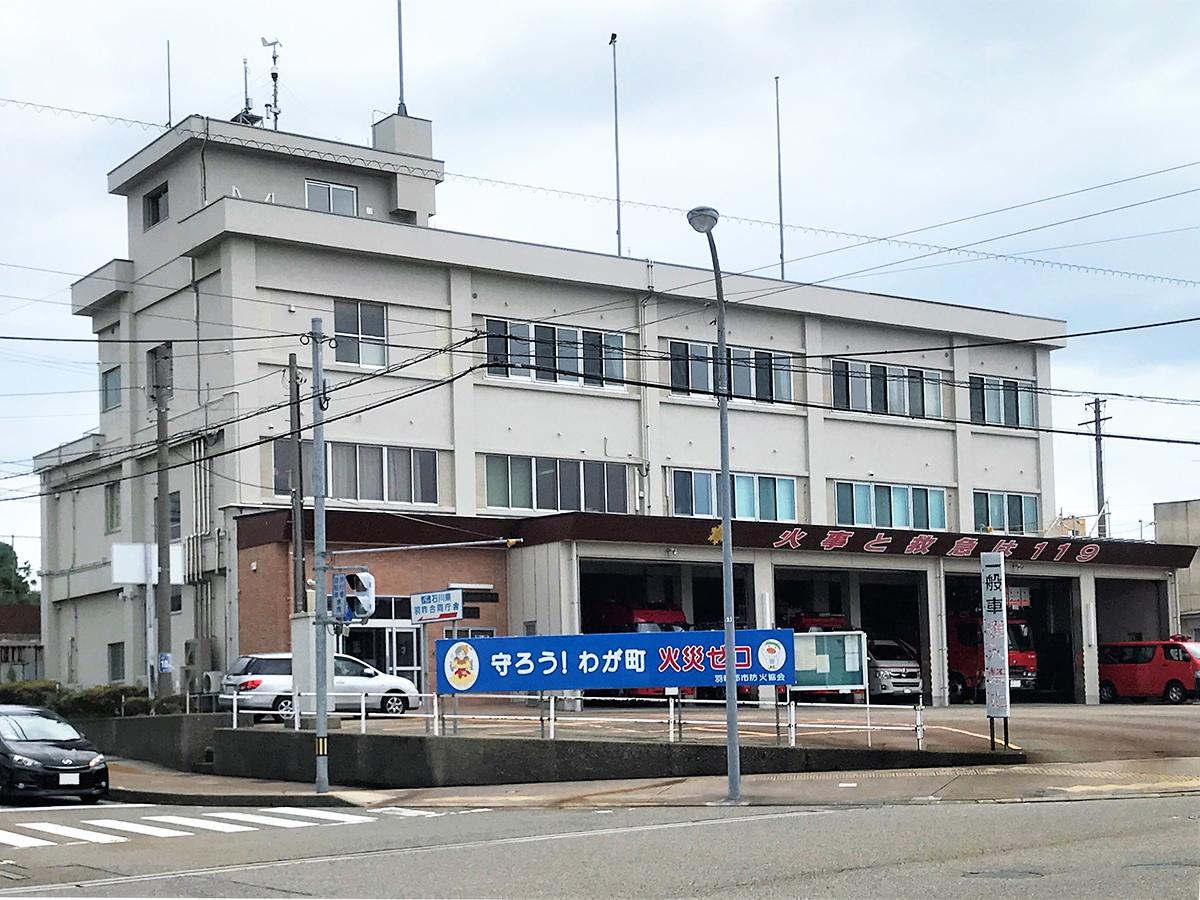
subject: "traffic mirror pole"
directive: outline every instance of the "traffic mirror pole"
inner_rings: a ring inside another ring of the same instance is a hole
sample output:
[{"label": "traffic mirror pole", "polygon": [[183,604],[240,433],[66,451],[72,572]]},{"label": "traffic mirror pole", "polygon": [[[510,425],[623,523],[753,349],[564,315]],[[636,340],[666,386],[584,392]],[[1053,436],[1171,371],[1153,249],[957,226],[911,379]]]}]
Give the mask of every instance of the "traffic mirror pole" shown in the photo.
[{"label": "traffic mirror pole", "polygon": [[323,344],[326,339],[322,332],[322,318],[312,318],[310,338],[312,346],[313,412],[313,465],[314,539],[315,652],[314,667],[316,703],[315,744],[315,789],[318,794],[329,792],[327,714],[327,635],[329,620],[327,613],[326,578],[326,551],[325,506],[326,482],[325,449],[323,428],[325,397],[322,361]]}]

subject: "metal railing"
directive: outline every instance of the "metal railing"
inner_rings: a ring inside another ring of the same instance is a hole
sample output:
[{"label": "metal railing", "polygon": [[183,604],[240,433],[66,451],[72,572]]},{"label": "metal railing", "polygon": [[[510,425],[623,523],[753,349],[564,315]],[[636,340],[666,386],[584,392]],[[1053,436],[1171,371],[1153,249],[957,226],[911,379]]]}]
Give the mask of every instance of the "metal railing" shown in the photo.
[{"label": "metal railing", "polygon": [[[434,736],[457,735],[460,722],[538,722],[542,738],[555,739],[563,725],[588,724],[627,724],[661,726],[670,744],[683,740],[685,729],[725,725],[725,718],[687,716],[688,707],[701,714],[705,707],[724,707],[725,701],[672,697],[616,697],[594,698],[564,697],[553,694],[538,695],[539,715],[489,712],[459,712],[457,695],[452,695],[449,711],[438,694],[417,694],[420,704],[414,712],[406,709],[411,695],[380,692],[327,692],[336,707],[337,697],[357,697],[358,710],[330,710],[328,716],[342,719],[358,718],[362,735],[366,733],[368,716],[424,720],[426,732]],[[773,702],[756,700],[738,701],[739,707],[774,711],[776,741],[781,744],[785,730],[788,747],[795,747],[797,734],[807,729],[865,733],[870,748],[874,732],[899,731],[913,733],[918,751],[925,749],[924,705],[919,701],[915,706],[814,703],[790,700]],[[316,696],[313,691],[284,695],[294,698],[291,715],[268,709],[239,707],[240,692],[218,695],[221,700],[232,700],[232,727],[237,729],[239,712],[290,719],[295,730],[300,730],[301,718],[313,716],[312,710],[301,710],[297,701]],[[587,699],[609,703],[633,703],[653,708],[646,715],[600,715],[595,706],[586,714],[569,709]],[[801,721],[802,712],[806,710],[852,710],[866,715],[862,724],[824,721]],[[871,714],[911,714],[912,724],[880,724]],[[403,696],[407,705],[404,712],[390,713],[381,708],[383,697]],[[471,699],[498,699],[510,702],[522,698],[519,694],[472,694]],[[740,724],[748,729],[765,723],[743,720]],[[662,707],[664,715],[653,715],[654,707]],[[379,698],[368,709],[369,698]]]}]

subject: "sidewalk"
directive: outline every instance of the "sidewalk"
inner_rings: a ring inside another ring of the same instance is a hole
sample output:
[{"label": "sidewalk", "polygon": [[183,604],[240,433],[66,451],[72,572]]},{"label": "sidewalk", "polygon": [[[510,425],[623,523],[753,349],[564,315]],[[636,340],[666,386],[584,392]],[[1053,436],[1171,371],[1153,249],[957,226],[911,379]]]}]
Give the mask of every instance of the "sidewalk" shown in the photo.
[{"label": "sidewalk", "polygon": [[[1061,763],[1003,766],[746,775],[742,780],[742,797],[748,806],[859,806],[953,802],[1034,802],[1200,794],[1200,757],[1165,759],[1126,759],[1084,763]],[[639,779],[395,790],[361,790],[333,787],[328,795],[316,795],[312,785],[177,772],[147,763],[117,759],[110,762],[112,799],[149,803],[234,806],[303,805],[307,806],[502,807],[536,808],[646,806],[699,806],[720,803],[726,795],[726,778],[714,776],[667,779]]]}]

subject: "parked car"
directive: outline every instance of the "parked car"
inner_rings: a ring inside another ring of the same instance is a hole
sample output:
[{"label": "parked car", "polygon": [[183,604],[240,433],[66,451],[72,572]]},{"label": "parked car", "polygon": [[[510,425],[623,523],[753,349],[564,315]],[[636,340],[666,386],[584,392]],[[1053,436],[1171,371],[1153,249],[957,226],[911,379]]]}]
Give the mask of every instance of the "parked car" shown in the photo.
[{"label": "parked car", "polygon": [[[237,693],[239,711],[272,711],[280,722],[291,718],[294,714],[292,653],[263,653],[240,657],[222,680],[222,695],[219,701],[220,708],[229,709],[232,705],[232,694]],[[382,673],[360,660],[344,654],[333,654],[333,695],[328,706],[332,710],[358,711],[360,707],[362,694],[367,694],[368,709],[399,715],[421,705],[417,686],[407,678]]]},{"label": "parked car", "polygon": [[1162,642],[1119,642],[1099,644],[1098,654],[1101,702],[1113,702],[1121,697],[1162,697],[1166,702],[1178,704],[1200,693],[1200,643],[1184,640],[1170,640]]},{"label": "parked car", "polygon": [[902,641],[887,639],[867,639],[869,688],[871,696],[920,696],[922,686],[918,656],[913,647]]},{"label": "parked car", "polygon": [[6,803],[23,796],[53,797],[76,796],[85,803],[95,803],[108,793],[109,777],[104,756],[68,722],[50,710],[35,707],[2,705],[0,709],[0,795]]}]

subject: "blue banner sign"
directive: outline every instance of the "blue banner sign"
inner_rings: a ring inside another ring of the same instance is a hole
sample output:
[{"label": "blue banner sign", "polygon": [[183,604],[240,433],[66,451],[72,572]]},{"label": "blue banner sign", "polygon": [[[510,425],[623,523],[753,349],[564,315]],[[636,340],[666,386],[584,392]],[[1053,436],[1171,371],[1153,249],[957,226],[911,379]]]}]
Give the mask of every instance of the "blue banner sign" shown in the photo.
[{"label": "blue banner sign", "polygon": [[[720,631],[653,632],[477,638],[436,641],[438,691],[443,693],[540,691],[717,686],[725,685],[724,633]],[[793,630],[743,630],[735,633],[737,683],[748,685],[790,684],[794,680]]]}]

